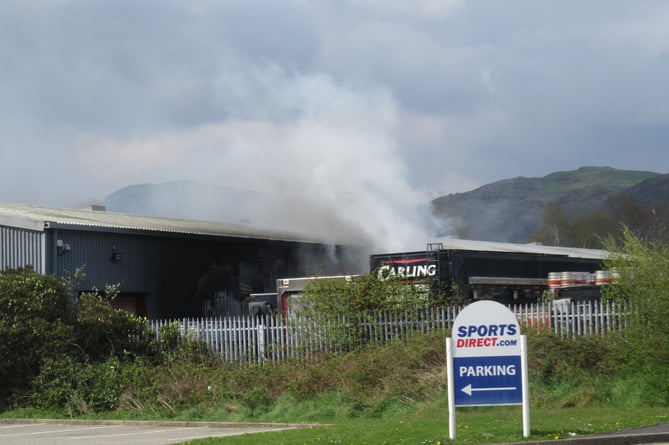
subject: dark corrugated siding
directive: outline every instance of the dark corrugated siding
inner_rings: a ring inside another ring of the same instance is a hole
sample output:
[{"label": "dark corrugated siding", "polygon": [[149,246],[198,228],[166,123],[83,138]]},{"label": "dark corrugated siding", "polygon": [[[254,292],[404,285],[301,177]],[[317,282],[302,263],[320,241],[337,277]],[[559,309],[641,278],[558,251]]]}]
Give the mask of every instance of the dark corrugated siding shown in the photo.
[{"label": "dark corrugated siding", "polygon": [[[127,277],[136,275],[143,276],[144,269],[143,264],[132,261],[136,257],[128,254],[127,245],[132,244],[128,239],[143,239],[135,237],[129,237],[117,234],[113,234],[64,230],[55,230],[52,234],[56,262],[52,272],[60,276],[72,276],[78,270],[85,272],[85,277],[80,277],[83,281],[76,283],[76,286],[86,289],[96,289],[103,291],[106,285],[123,284],[135,287],[136,283],[128,282]],[[112,262],[112,250],[114,246],[125,255],[121,262]],[[59,240],[69,249],[59,253],[55,247]]]},{"label": "dark corrugated siding", "polygon": [[19,228],[0,226],[0,270],[24,267],[28,265],[32,266],[34,270],[40,273],[44,273],[42,257],[43,257],[43,232],[32,231]]}]

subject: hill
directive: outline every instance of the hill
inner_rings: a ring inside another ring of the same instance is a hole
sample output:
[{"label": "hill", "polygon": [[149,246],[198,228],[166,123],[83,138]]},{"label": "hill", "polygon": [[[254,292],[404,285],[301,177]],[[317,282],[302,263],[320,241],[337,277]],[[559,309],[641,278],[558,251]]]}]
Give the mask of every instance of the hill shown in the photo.
[{"label": "hill", "polygon": [[[480,240],[522,243],[527,242],[539,225],[543,212],[550,203],[558,204],[569,218],[596,210],[611,212],[621,197],[644,206],[662,204],[669,206],[669,175],[643,171],[621,170],[605,167],[583,167],[573,171],[556,172],[542,177],[520,177],[498,181],[467,192],[438,197],[432,201],[433,213],[440,226],[435,236],[449,236]],[[280,214],[271,219],[256,210],[262,206],[262,196],[253,191],[222,187],[190,181],[173,181],[168,183],[132,185],[119,189],[107,197],[102,203],[111,211],[152,216],[221,221],[248,221],[258,224],[276,223]]]},{"label": "hill", "polygon": [[621,197],[625,197],[645,206],[652,206],[660,204],[669,205],[669,174],[662,174],[660,175],[654,176],[639,183],[620,194]]},{"label": "hill", "polygon": [[130,185],[117,190],[104,199],[103,203],[109,211],[149,216],[175,218],[216,221],[244,222],[248,217],[248,206],[258,197],[255,192],[216,186],[198,182],[181,180],[157,184],[148,184]]},{"label": "hill", "polygon": [[480,240],[526,243],[537,227],[543,212],[548,204],[554,203],[560,206],[567,216],[574,216],[597,209],[607,210],[616,196],[626,193],[635,200],[648,194],[650,190],[656,189],[656,199],[669,201],[667,189],[662,192],[658,184],[664,184],[669,190],[669,181],[658,173],[641,171],[619,170],[607,167],[583,167],[573,171],[557,172],[538,178],[521,177],[494,182],[469,192],[446,195],[433,200],[434,215],[443,222],[439,235],[449,235]]}]

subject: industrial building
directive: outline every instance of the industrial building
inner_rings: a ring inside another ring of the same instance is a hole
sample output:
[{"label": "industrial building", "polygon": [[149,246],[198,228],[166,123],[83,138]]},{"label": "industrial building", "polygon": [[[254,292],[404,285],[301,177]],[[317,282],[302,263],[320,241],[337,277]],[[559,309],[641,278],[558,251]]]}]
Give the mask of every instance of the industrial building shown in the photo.
[{"label": "industrial building", "polygon": [[109,285],[117,285],[119,292],[114,304],[137,314],[151,318],[240,315],[245,313],[245,300],[250,293],[275,292],[276,278],[320,274],[358,273],[357,267],[366,261],[356,248],[307,238],[298,234],[256,227],[249,225],[157,218],[107,212],[99,206],[86,209],[59,209],[13,204],[0,204],[0,269],[30,267],[40,273],[72,278],[77,293],[97,290],[102,291]]}]

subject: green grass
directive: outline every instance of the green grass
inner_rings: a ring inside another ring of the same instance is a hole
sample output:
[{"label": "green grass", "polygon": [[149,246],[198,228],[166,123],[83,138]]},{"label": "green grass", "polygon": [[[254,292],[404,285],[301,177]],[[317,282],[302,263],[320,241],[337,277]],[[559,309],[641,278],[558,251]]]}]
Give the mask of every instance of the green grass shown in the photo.
[{"label": "green grass", "polygon": [[428,444],[465,443],[473,444],[519,442],[526,440],[551,440],[577,437],[590,434],[619,431],[624,429],[669,421],[666,408],[645,408],[632,410],[619,408],[587,408],[541,409],[531,410],[531,436],[525,439],[522,433],[522,416],[520,407],[486,407],[459,409],[456,414],[457,422],[457,440],[449,441],[448,411],[443,402],[419,407],[413,411],[380,418],[351,419],[318,428],[285,431],[192,441],[197,445],[245,445],[342,444],[361,445],[370,444]]},{"label": "green grass", "polygon": [[652,172],[628,170],[619,170],[608,167],[582,167],[574,171],[558,172],[550,174],[542,178],[538,178],[538,183],[544,192],[550,194],[559,194],[574,190],[578,190],[589,187],[598,186],[608,189],[623,189],[631,187],[658,174]]},{"label": "green grass", "polygon": [[[184,354],[155,366],[142,363],[130,363],[121,374],[128,377],[114,410],[76,409],[83,406],[82,393],[72,392],[67,400],[80,403],[41,410],[26,404],[20,409],[0,413],[1,418],[72,418],[83,419],[201,421],[328,424],[323,427],[218,439],[200,442],[214,444],[427,444],[448,443],[448,413],[445,392],[446,383],[444,333],[418,335],[383,346],[369,345],[351,353],[312,360],[260,366],[240,366],[215,361],[207,354]],[[615,338],[596,336],[563,339],[545,332],[530,332],[528,336],[530,374],[531,440],[546,440],[622,430],[627,428],[669,421],[666,394],[657,391],[654,376],[625,367],[627,355]],[[523,441],[521,409],[516,406],[503,407],[462,408],[457,411],[457,443],[498,443]]]},{"label": "green grass", "polygon": [[[519,406],[460,408],[456,411],[457,429],[457,440],[449,441],[448,408],[444,397],[432,402],[388,407],[377,416],[366,412],[359,417],[352,417],[349,407],[344,407],[336,393],[310,401],[296,404],[286,400],[276,404],[272,410],[252,420],[260,422],[293,422],[298,418],[300,423],[323,423],[322,427],[253,434],[195,441],[189,442],[195,445],[279,445],[348,444],[352,445],[377,444],[444,444],[451,443],[474,444],[519,442],[526,440],[552,440],[578,437],[591,434],[613,432],[635,427],[669,422],[669,412],[666,407],[637,407],[633,408],[596,406],[561,408],[531,407],[531,436],[525,439],[522,434],[522,414]],[[2,417],[60,417],[54,413],[34,411],[3,413]],[[125,416],[121,412],[78,418],[137,420],[134,416]],[[185,411],[178,416],[169,420],[195,420]],[[213,412],[199,420],[216,420],[217,414]]]}]

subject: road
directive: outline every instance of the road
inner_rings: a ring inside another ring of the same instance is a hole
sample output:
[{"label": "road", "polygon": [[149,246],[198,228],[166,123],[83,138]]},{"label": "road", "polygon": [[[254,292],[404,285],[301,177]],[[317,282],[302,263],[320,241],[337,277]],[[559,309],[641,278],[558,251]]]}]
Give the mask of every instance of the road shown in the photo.
[{"label": "road", "polygon": [[0,425],[0,445],[70,445],[74,444],[117,445],[155,445],[174,444],[196,439],[267,432],[308,427],[313,427],[313,425],[277,424],[191,423],[165,422],[91,422],[38,420],[32,421],[16,421],[9,419],[2,419]]}]

